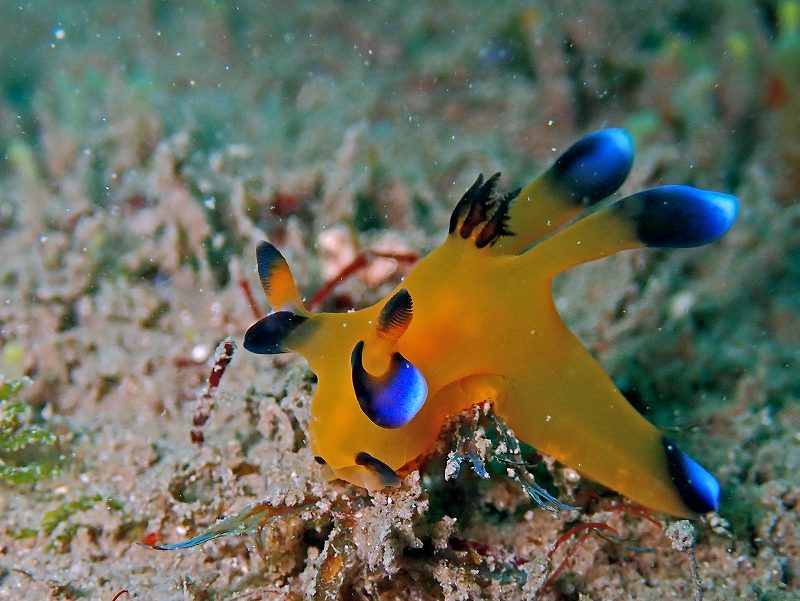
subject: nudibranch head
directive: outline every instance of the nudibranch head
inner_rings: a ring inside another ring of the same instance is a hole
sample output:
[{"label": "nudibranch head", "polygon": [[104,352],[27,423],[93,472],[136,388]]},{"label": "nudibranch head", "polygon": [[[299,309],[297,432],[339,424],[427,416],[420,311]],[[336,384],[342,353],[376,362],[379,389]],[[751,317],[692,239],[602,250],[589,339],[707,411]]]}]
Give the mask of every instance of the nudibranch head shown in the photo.
[{"label": "nudibranch head", "polygon": [[717,509],[720,488],[713,476],[671,442],[628,403],[601,368],[563,324],[552,302],[552,277],[570,267],[627,249],[647,247],[685,247],[703,245],[724,235],[737,218],[738,202],[734,196],[683,186],[665,186],[639,192],[577,218],[587,208],[613,193],[623,182],[633,163],[633,143],[624,129],[607,129],[588,135],[569,148],[545,173],[522,189],[503,194],[496,193],[499,174],[476,180],[455,207],[446,241],[418,263],[387,299],[361,310],[338,314],[306,311],[287,263],[275,247],[263,241],[257,248],[258,273],[273,312],[254,324],[245,335],[244,348],[262,354],[296,351],[304,355],[318,379],[309,426],[313,454],[332,475],[370,489],[399,484],[398,470],[423,455],[436,442],[446,418],[479,403],[489,402],[520,439],[591,478],[654,510],[687,517]]}]

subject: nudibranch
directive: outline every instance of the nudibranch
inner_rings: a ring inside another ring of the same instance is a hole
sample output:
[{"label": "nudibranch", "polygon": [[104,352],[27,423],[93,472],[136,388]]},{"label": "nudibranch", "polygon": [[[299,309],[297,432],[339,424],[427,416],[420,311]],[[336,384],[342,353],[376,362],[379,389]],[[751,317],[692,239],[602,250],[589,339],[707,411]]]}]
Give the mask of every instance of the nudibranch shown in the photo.
[{"label": "nudibranch", "polygon": [[578,140],[547,171],[522,189],[500,195],[496,190],[499,174],[478,178],[454,207],[446,240],[417,264],[389,297],[373,306],[345,313],[311,313],[305,309],[287,262],[275,247],[264,241],[257,248],[258,274],[273,312],[249,327],[243,346],[253,353],[272,354],[293,351],[303,355],[319,381],[311,406],[310,443],[316,459],[334,476],[371,490],[399,484],[398,470],[433,447],[447,418],[478,403],[489,402],[521,441],[644,506],[673,516],[694,517],[717,509],[720,491],[717,480],[632,407],[595,360],[562,322],[552,299],[552,278],[570,267],[628,249],[647,247],[676,248],[704,245],[724,235],[736,219],[739,201],[732,195],[674,184],[648,189],[588,211],[619,188],[633,162],[633,142],[623,129],[603,129]]}]

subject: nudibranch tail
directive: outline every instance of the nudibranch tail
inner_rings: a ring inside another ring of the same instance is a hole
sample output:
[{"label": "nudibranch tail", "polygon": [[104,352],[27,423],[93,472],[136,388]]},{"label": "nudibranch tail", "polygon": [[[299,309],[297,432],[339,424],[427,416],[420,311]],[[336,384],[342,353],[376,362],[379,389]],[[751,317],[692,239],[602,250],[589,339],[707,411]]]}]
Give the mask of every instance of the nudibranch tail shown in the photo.
[{"label": "nudibranch tail", "polygon": [[649,247],[691,247],[704,245],[721,237],[732,227],[738,212],[738,199],[732,195],[679,185],[672,185],[645,190],[624,198],[565,228],[529,251],[530,258],[540,266],[549,260],[550,274],[555,274],[579,264],[601,258],[626,249]]},{"label": "nudibranch tail", "polygon": [[585,209],[612,194],[623,183],[631,168],[633,160],[633,141],[625,129],[611,128],[589,134],[572,145],[559,157],[549,169],[522,189],[516,197],[509,211],[509,226],[517,235],[499,241],[494,248],[495,253],[517,254],[536,242],[558,230]]},{"label": "nudibranch tail", "polygon": [[631,406],[597,362],[567,328],[562,325],[549,332],[547,357],[540,357],[536,370],[521,368],[512,377],[512,395],[495,404],[495,412],[503,418],[519,439],[597,482],[609,487],[642,505],[674,516],[695,517],[716,507],[718,485],[711,475],[675,447],[666,448],[662,433]]}]

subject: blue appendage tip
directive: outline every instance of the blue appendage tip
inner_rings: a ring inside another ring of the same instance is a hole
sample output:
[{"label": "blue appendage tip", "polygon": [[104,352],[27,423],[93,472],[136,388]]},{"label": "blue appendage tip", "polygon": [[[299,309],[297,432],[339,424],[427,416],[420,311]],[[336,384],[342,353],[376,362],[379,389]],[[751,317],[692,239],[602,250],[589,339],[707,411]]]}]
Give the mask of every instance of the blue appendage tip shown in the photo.
[{"label": "blue appendage tip", "polygon": [[362,362],[364,342],[360,341],[355,346],[351,355],[352,379],[356,397],[362,410],[371,421],[380,427],[393,429],[402,427],[409,423],[422,407],[427,397],[427,384],[423,375],[415,366],[398,353],[392,355],[389,368],[385,374],[379,377],[372,376],[364,370]]},{"label": "blue appendage tip", "polygon": [[560,156],[549,170],[548,175],[560,186],[567,191],[575,202],[584,202],[592,204],[612,194],[623,182],[631,169],[634,153],[633,142],[627,131],[619,128],[612,128],[597,131],[582,138],[570,147]]},{"label": "blue appendage tip", "polygon": [[662,442],[667,458],[668,469],[672,480],[676,487],[682,500],[689,509],[695,513],[702,514],[718,510],[721,488],[716,478],[698,463],[681,450],[667,437],[663,437]]},{"label": "blue appendage tip", "polygon": [[731,228],[738,214],[738,199],[732,195],[680,185],[670,185],[643,191],[625,198],[617,204],[618,209],[635,222],[639,239],[648,246],[674,248],[701,246],[720,238]]}]

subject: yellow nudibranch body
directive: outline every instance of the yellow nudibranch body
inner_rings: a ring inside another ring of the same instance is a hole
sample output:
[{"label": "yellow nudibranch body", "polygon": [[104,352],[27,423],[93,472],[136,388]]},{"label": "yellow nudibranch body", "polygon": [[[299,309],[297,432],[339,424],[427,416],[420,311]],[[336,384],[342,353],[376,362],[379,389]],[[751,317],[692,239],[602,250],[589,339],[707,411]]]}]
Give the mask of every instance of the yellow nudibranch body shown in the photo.
[{"label": "yellow nudibranch body", "polygon": [[446,241],[419,262],[386,300],[356,312],[311,314],[304,308],[287,264],[276,248],[264,241],[257,250],[259,274],[273,312],[252,326],[245,335],[245,348],[257,353],[300,352],[318,378],[310,426],[312,453],[338,477],[370,490],[399,483],[396,471],[426,453],[434,445],[447,418],[478,403],[490,402],[522,442],[647,507],[674,516],[691,517],[717,509],[720,488],[714,477],[671,442],[632,407],[594,359],[562,322],[552,300],[552,278],[572,266],[631,248],[697,246],[717,239],[733,225],[739,206],[734,196],[682,186],[666,186],[639,192],[579,217],[587,208],[613,193],[627,176],[633,160],[632,140],[623,129],[607,129],[590,134],[573,145],[541,176],[521,190],[502,195],[495,193],[499,173],[484,182],[481,176],[455,207]]}]

